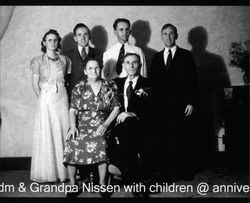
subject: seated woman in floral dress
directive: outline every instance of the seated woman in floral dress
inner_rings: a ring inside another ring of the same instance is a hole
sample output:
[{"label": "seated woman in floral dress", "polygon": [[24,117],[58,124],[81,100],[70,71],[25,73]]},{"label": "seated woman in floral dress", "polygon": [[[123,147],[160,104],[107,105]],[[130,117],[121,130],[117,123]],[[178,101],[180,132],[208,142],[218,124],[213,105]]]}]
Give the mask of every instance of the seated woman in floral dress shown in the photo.
[{"label": "seated woman in floral dress", "polygon": [[114,81],[108,81],[101,79],[101,74],[102,64],[99,59],[89,58],[84,68],[84,72],[87,76],[87,79],[79,82],[74,88],[72,92],[70,110],[70,126],[64,152],[64,164],[68,167],[70,182],[71,186],[77,185],[76,180],[76,165],[98,164],[99,180],[100,185],[106,185],[108,177],[107,174],[107,165],[108,159],[106,149],[107,148],[106,137],[110,133],[109,127],[112,122],[117,116],[119,112],[120,104],[118,100],[118,90]]}]

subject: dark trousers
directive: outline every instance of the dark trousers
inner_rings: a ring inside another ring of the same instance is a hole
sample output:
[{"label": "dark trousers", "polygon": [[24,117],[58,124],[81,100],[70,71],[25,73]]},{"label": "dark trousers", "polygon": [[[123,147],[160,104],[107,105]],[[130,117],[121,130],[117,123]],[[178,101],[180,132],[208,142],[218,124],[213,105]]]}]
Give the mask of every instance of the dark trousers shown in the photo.
[{"label": "dark trousers", "polygon": [[195,168],[194,164],[197,159],[195,155],[195,150],[196,146],[195,142],[194,121],[192,116],[186,117],[184,115],[184,110],[176,108],[173,108],[173,111],[170,109],[164,113],[164,119],[158,121],[154,123],[155,129],[155,138],[157,141],[155,149],[159,154],[155,156],[157,161],[156,166],[159,172],[160,176],[159,178],[163,181],[168,180],[176,180],[180,177],[189,175],[193,174]]},{"label": "dark trousers", "polygon": [[[141,181],[141,179],[144,173],[141,166],[145,164],[145,156],[143,142],[145,137],[145,133],[142,128],[143,127],[141,121],[133,117],[129,117],[122,123],[114,127],[113,131],[108,143],[109,155],[111,164],[115,165],[121,170],[124,181],[129,184],[135,182]],[[118,139],[119,144],[117,144],[116,139]]]}]

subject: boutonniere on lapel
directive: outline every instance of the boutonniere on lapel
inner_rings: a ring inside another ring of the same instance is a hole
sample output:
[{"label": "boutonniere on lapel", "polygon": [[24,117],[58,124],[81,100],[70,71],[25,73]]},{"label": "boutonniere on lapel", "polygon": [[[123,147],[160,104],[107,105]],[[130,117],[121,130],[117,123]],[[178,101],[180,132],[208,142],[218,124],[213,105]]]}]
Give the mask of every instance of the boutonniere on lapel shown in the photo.
[{"label": "boutonniere on lapel", "polygon": [[135,94],[140,97],[145,96],[143,97],[148,97],[148,92],[147,91],[151,88],[141,88],[137,90],[135,90]]}]

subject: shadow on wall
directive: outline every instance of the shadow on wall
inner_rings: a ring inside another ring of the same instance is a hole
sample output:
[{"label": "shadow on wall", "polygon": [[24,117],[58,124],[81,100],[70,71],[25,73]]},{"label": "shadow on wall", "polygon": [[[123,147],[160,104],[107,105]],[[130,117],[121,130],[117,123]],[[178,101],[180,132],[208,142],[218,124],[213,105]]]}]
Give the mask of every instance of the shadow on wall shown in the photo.
[{"label": "shadow on wall", "polygon": [[91,41],[95,48],[96,48],[104,52],[104,50],[105,52],[107,47],[108,41],[108,34],[106,30],[103,26],[99,25],[96,26],[91,29]]},{"label": "shadow on wall", "polygon": [[208,44],[208,37],[206,29],[201,26],[199,26],[191,29],[188,34],[188,41],[192,47],[191,51],[194,57],[197,69],[199,92],[197,108],[197,115],[198,121],[202,121],[201,123],[197,123],[199,134],[203,136],[201,136],[200,145],[202,150],[207,156],[208,162],[213,160],[212,154],[217,151],[217,137],[218,131],[222,125],[223,120],[224,88],[225,87],[230,85],[230,81],[229,77],[224,60],[221,56],[207,51],[206,49]]},{"label": "shadow on wall", "polygon": [[76,47],[77,45],[77,44],[74,39],[74,35],[73,32],[71,32],[69,33],[62,38],[61,45],[61,51],[59,52],[63,53],[67,52],[67,51],[72,49]]},{"label": "shadow on wall", "polygon": [[153,49],[148,47],[147,44],[149,43],[151,36],[151,30],[150,23],[147,21],[142,20],[138,20],[134,22],[131,27],[132,32],[132,36],[134,37],[136,41],[135,45],[141,48],[145,55],[147,68],[147,71],[150,75],[150,69],[151,61],[153,56],[157,51]]},{"label": "shadow on wall", "polygon": [[5,7],[0,7],[0,19],[1,17],[0,26],[0,41],[3,38],[4,34],[7,29],[13,13],[15,8],[15,6],[3,6]]},{"label": "shadow on wall", "polygon": [[[91,42],[94,47],[102,51],[105,51],[107,47],[108,41],[108,36],[107,32],[103,26],[98,25],[98,26],[93,27],[91,31]],[[61,54],[62,53],[64,53],[68,51],[69,50],[74,49],[77,45],[77,44],[74,39],[74,34],[71,32],[70,32],[62,38]]]}]

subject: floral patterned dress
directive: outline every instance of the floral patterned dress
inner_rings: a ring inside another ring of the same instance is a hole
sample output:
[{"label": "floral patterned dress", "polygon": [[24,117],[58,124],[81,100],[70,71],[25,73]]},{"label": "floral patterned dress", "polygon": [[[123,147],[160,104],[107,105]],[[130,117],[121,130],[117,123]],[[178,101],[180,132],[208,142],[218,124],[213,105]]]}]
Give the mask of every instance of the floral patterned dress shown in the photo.
[{"label": "floral patterned dress", "polygon": [[71,108],[78,110],[78,125],[79,135],[75,140],[71,139],[66,142],[64,153],[64,164],[83,165],[92,164],[104,161],[108,161],[107,153],[106,150],[107,146],[105,138],[110,132],[108,129],[105,134],[101,136],[96,133],[97,129],[108,117],[115,106],[120,106],[118,99],[118,90],[116,85],[114,81],[110,81],[102,80],[102,84],[100,90],[96,96],[90,85],[85,80],[78,83],[75,87],[72,92],[71,103]]}]

